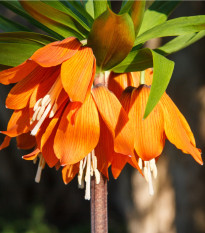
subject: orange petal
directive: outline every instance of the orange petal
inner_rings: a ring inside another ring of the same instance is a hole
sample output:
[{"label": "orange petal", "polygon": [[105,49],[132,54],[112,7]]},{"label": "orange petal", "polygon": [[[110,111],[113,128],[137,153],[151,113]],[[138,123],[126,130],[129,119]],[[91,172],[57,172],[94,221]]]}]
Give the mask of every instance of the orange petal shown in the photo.
[{"label": "orange petal", "polygon": [[27,133],[29,130],[30,125],[29,120],[29,109],[27,108],[23,108],[25,109],[19,110],[14,111],[10,119],[7,127],[7,131],[2,131],[2,133],[7,135],[11,137],[15,137],[23,133]]},{"label": "orange petal", "polygon": [[129,157],[121,154],[117,154],[118,156],[117,155],[114,159],[113,157],[112,163],[111,170],[114,178],[117,179],[124,167],[128,161],[129,159]]},{"label": "orange petal", "polygon": [[63,86],[65,90],[68,94],[72,102],[73,101],[78,101],[82,103],[84,100],[88,91],[91,87],[91,85],[90,85],[93,81],[94,80],[93,69],[95,66],[95,59],[91,48],[86,47],[82,47],[74,56],[62,64],[61,74],[61,78]]},{"label": "orange petal", "polygon": [[166,93],[162,96],[161,100],[162,110],[163,108],[165,123],[164,121],[165,132],[167,137],[170,142],[174,144],[177,148],[182,150],[184,153],[191,154],[196,161],[200,164],[202,165],[203,163],[201,156],[201,151],[197,148],[195,146],[195,142],[193,140],[193,136],[192,131],[190,134],[190,129],[189,125],[187,128],[188,123],[185,121],[184,117],[179,116],[179,111],[167,94]]},{"label": "orange petal", "polygon": [[[134,147],[138,155],[144,160],[149,160],[156,157],[160,155],[163,149],[165,141],[164,128],[164,124],[163,113],[161,109],[161,106],[157,105],[151,113],[146,119],[143,119],[144,112],[149,94],[150,90],[151,89],[144,85],[137,88],[133,88],[125,91],[121,97],[123,107],[125,108],[128,113],[129,118],[134,132]],[[127,103],[128,103],[127,99],[131,99],[129,107]]]},{"label": "orange petal", "polygon": [[79,163],[72,165],[68,165],[63,168],[62,171],[62,175],[64,183],[67,184],[76,176],[79,171]]},{"label": "orange petal", "polygon": [[49,44],[44,47],[39,49],[34,53],[30,59],[31,59],[40,65],[44,67],[47,67],[56,66],[71,58],[71,57],[75,55],[75,54],[78,50],[80,48],[81,44],[77,39],[73,37],[70,37],[65,39],[62,41],[57,41]]},{"label": "orange petal", "polygon": [[61,116],[65,106],[65,102],[58,111],[56,115],[51,119],[48,125],[46,123],[45,127],[41,127],[40,131],[43,131],[38,133],[37,137],[39,141],[38,145],[40,146],[43,156],[49,167],[51,167],[55,166],[58,161],[58,159],[55,154],[54,149],[54,139],[58,125],[59,125],[59,119]]},{"label": "orange petal", "polygon": [[50,68],[44,68],[38,67],[32,71],[26,78],[22,80],[13,87],[8,95],[7,99],[6,100],[6,106],[11,109],[20,109],[24,108],[27,104],[29,100],[31,95],[33,92],[35,87],[44,80],[51,76],[56,69]]},{"label": "orange petal", "polygon": [[28,160],[33,160],[37,157],[40,152],[40,151],[38,148],[36,149],[32,152],[26,155],[22,156],[23,159]]},{"label": "orange petal", "polygon": [[119,99],[121,95],[124,90],[125,89],[129,86],[139,86],[139,78],[136,77],[141,75],[140,74],[139,72],[131,73],[125,73],[119,74],[112,72],[111,71],[108,81],[108,89],[112,91],[116,96]]},{"label": "orange petal", "polygon": [[61,119],[54,141],[54,149],[56,156],[60,159],[61,165],[73,164],[78,162],[86,156],[94,149],[98,142],[100,133],[99,120],[97,109],[90,94],[86,99],[82,106],[78,111],[74,124],[72,124],[73,120],[72,119],[73,115],[79,107],[79,103],[74,102],[69,104],[66,108]]},{"label": "orange petal", "polygon": [[17,145],[18,148],[21,149],[25,150],[30,149],[32,149],[36,144],[36,140],[34,136],[30,135],[30,132],[26,133],[20,135],[16,137]]},{"label": "orange petal", "polygon": [[113,94],[106,88],[102,86],[98,86],[94,88],[93,87],[92,92],[93,96],[103,120],[106,124],[109,130],[111,131],[113,138],[115,138],[114,143],[114,148],[115,152],[124,154],[129,155],[129,154],[133,154],[134,143],[131,129],[127,123],[128,121],[128,117],[125,111],[122,107],[120,103],[114,94]]},{"label": "orange petal", "polygon": [[9,146],[11,139],[11,137],[7,136],[5,136],[4,140],[0,146],[0,150],[1,150]]},{"label": "orange petal", "polygon": [[108,129],[101,117],[102,116],[99,116],[100,122],[100,136],[99,141],[95,149],[95,155],[97,158],[97,167],[100,172],[103,173],[104,176],[108,178],[109,177],[108,172],[109,163],[112,161],[112,157],[115,152],[114,151],[114,145],[113,138],[111,133]]},{"label": "orange petal", "polygon": [[5,70],[1,72],[0,73],[0,83],[7,85],[11,83],[15,83],[21,81],[23,79],[33,71],[37,66],[37,64],[36,63],[29,60],[26,61],[20,65],[16,67]]}]

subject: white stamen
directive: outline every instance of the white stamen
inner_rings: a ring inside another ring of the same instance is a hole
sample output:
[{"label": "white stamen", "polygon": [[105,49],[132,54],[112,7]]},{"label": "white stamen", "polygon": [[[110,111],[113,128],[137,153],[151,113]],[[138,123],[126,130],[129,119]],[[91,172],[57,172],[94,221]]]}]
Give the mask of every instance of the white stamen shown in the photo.
[{"label": "white stamen", "polygon": [[39,112],[41,108],[42,107],[37,107],[37,108],[32,117],[32,118],[33,123],[36,119]]},{"label": "white stamen", "polygon": [[57,110],[58,105],[57,104],[56,102],[53,106],[53,109],[52,107],[51,111],[49,115],[49,118],[52,118],[55,114]]},{"label": "white stamen", "polygon": [[85,158],[80,161],[78,178],[78,182],[79,188],[85,187],[84,186],[84,179],[86,183],[85,192],[85,198],[86,200],[90,200],[90,192],[91,176],[95,175],[95,180],[96,184],[99,184],[100,180],[100,173],[97,168],[97,159],[93,151],[92,152],[85,157]]},{"label": "white stamen", "polygon": [[34,135],[32,136],[36,135],[37,132],[40,127],[48,114],[52,106],[50,105],[52,104],[49,104],[46,109],[41,118],[40,118],[38,122],[31,132],[31,135]]},{"label": "white stamen", "polygon": [[36,110],[41,104],[42,98],[40,98],[35,104],[33,110],[36,111]]},{"label": "white stamen", "polygon": [[44,169],[45,165],[45,161],[42,155],[43,154],[39,154],[39,162],[37,171],[35,179],[35,182],[38,183],[40,182],[42,171]]},{"label": "white stamen", "polygon": [[142,167],[142,160],[143,159],[139,158],[138,163],[140,169],[142,169],[143,165]]},{"label": "white stamen", "polygon": [[42,106],[39,111],[37,115],[36,120],[39,121],[43,114],[45,110],[46,106]]},{"label": "white stamen", "polygon": [[47,95],[46,94],[42,100],[42,101],[41,105],[44,106],[48,105],[48,104],[51,100],[50,95],[48,94]]},{"label": "white stamen", "polygon": [[86,184],[85,193],[85,200],[90,200],[90,181],[91,179],[90,172],[91,168],[90,170],[91,166],[91,156],[92,155],[88,154],[87,159],[87,165],[85,179]]},{"label": "white stamen", "polygon": [[150,167],[150,163],[148,161],[147,167],[148,165],[148,175],[147,173],[148,177],[149,190],[149,194],[151,195],[154,195],[154,191],[153,187],[152,178]]},{"label": "white stamen", "polygon": [[[148,182],[149,186],[149,193],[150,195],[154,195],[154,191],[153,187],[152,176],[152,174],[155,179],[157,176],[157,168],[155,159],[153,159],[149,161],[144,161],[144,176],[146,181]],[[138,163],[140,168],[142,162],[141,162],[139,158]]]}]

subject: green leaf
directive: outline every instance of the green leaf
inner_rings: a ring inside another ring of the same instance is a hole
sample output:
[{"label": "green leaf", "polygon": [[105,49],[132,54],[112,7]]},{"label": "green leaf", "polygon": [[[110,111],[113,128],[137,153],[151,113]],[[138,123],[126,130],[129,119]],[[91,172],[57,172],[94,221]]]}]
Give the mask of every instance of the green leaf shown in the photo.
[{"label": "green leaf", "polygon": [[107,5],[108,7],[107,2],[107,0],[103,0],[97,1],[94,0],[93,2],[94,12],[94,17],[95,19],[101,15],[101,14],[107,10]]},{"label": "green leaf", "polygon": [[[85,30],[90,31],[90,27],[85,23],[87,21],[85,17],[84,19],[78,12],[78,15],[76,14],[77,10],[75,13],[70,9],[63,4],[59,1],[55,0],[56,1],[45,1],[43,0],[41,1],[52,7],[70,16],[80,24]],[[79,16],[81,17],[78,17]]]},{"label": "green leaf", "polygon": [[153,79],[149,96],[144,115],[144,118],[146,118],[151,112],[157,104],[159,101],[164,92],[165,92],[171,78],[173,72],[174,66],[174,62],[155,52],[150,49],[146,49],[149,50],[152,55],[153,59],[153,64],[154,68]]},{"label": "green leaf", "polygon": [[20,31],[29,31],[29,29],[23,26],[22,25],[12,21],[13,20],[10,20],[2,16],[0,16],[0,29],[1,29],[5,32]]},{"label": "green leaf", "polygon": [[27,59],[38,49],[42,47],[42,45],[37,43],[33,44],[13,43],[0,43],[0,64],[7,66],[16,66],[22,63]]},{"label": "green leaf", "polygon": [[94,5],[93,0],[88,0],[86,1],[82,1],[82,3],[84,7],[84,8],[89,15],[94,19],[95,16],[94,11]]},{"label": "green leaf", "polygon": [[135,38],[134,26],[131,18],[128,13],[121,15],[114,14],[108,7],[107,11],[102,14],[95,20],[88,39],[88,44],[93,50],[97,62],[97,66],[102,70],[107,70],[123,60],[128,54],[132,49]]},{"label": "green leaf", "polygon": [[38,28],[42,29],[44,31],[53,36],[57,39],[63,39],[63,37],[56,33],[37,21],[32,17],[23,9],[18,1],[19,0],[13,0],[11,1],[0,1],[0,4],[4,6],[20,16],[21,16],[26,19],[32,24]]},{"label": "green leaf", "polygon": [[86,34],[88,33],[73,17],[48,5],[40,1],[22,1],[20,2],[23,7],[30,15],[43,24],[52,30],[64,37],[74,36],[78,38],[79,39],[84,39]]},{"label": "green leaf", "polygon": [[0,33],[0,41],[3,42],[19,43],[34,44],[38,44],[42,46],[44,46],[48,44],[49,43],[56,41],[57,40],[53,38],[39,33],[29,32],[10,32],[6,33]]},{"label": "green leaf", "polygon": [[148,49],[143,49],[139,50],[136,50],[129,53],[128,55],[121,63],[111,69],[116,73],[123,73],[137,71],[142,71],[148,68],[153,67],[153,62],[152,55]]},{"label": "green leaf", "polygon": [[129,11],[133,4],[133,1],[127,0],[123,1],[122,0],[122,4],[119,14],[127,13]]},{"label": "green leaf", "polygon": [[199,40],[205,36],[205,30],[203,30],[197,33],[193,33],[187,34],[180,36],[177,37],[168,42],[162,46],[154,50],[157,52],[164,55],[168,55],[172,53],[176,52],[186,47],[187,47],[192,44]]},{"label": "green leaf", "polygon": [[169,15],[170,15],[180,2],[181,1],[154,1],[154,2],[145,12],[141,28],[140,27],[139,35],[152,28],[166,21]]},{"label": "green leaf", "polygon": [[143,43],[153,38],[171,36],[177,36],[200,31],[205,29],[205,15],[200,15],[198,16],[182,17],[170,20],[151,29],[145,32],[141,35],[135,40],[135,45],[137,45],[141,43]]},{"label": "green leaf", "polygon": [[135,35],[137,38],[137,35],[140,29],[144,14],[145,7],[146,1],[142,0],[138,1],[134,1],[134,2],[131,7],[129,13],[130,14],[134,24],[135,31]]},{"label": "green leaf", "polygon": [[93,0],[82,1],[78,0],[59,0],[76,15],[89,25],[89,27],[91,27],[93,23],[94,19],[93,21],[94,15]]}]

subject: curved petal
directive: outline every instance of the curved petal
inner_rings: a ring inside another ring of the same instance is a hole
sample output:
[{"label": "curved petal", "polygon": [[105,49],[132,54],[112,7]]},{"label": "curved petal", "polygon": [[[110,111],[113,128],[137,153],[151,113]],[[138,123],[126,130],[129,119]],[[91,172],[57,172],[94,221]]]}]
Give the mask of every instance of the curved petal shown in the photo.
[{"label": "curved petal", "polygon": [[[157,105],[150,115],[145,119],[143,119],[143,116],[150,90],[150,88],[144,85],[139,86],[141,87],[137,88],[128,89],[124,92],[121,98],[121,103],[128,113],[129,118],[132,126],[133,126],[134,136],[134,147],[138,155],[144,160],[149,160],[156,157],[160,155],[163,149],[165,141],[163,113],[161,109],[161,106]],[[129,102],[126,100],[132,100]]]},{"label": "curved petal", "polygon": [[98,86],[94,88],[93,87],[92,92],[93,96],[101,116],[103,120],[106,124],[112,135],[114,139],[114,148],[115,152],[124,154],[128,155],[133,153],[134,144],[132,131],[130,127],[130,124],[127,124],[128,120],[128,117],[125,111],[122,107],[120,103],[114,94],[112,93],[106,88],[102,86]]},{"label": "curved petal", "polygon": [[39,133],[37,136],[39,143],[38,143],[44,158],[49,167],[51,167],[55,166],[58,161],[58,159],[55,154],[54,149],[54,140],[55,136],[60,120],[59,120],[65,107],[66,103],[64,103],[53,118],[52,118],[48,124],[44,125],[45,126],[41,128]]},{"label": "curved petal", "polygon": [[124,90],[125,89],[129,86],[139,86],[139,77],[137,80],[137,76],[140,75],[139,72],[127,73],[118,74],[113,72],[111,72],[109,77],[108,80],[108,89],[114,93],[118,99],[119,99],[121,95]]},{"label": "curved petal", "polygon": [[14,111],[10,119],[7,127],[7,131],[2,131],[0,132],[11,137],[15,137],[23,133],[27,133],[28,132],[30,127],[29,118],[29,111],[28,107],[21,110],[18,110]]},{"label": "curved petal", "polygon": [[[60,159],[61,165],[73,164],[78,162],[86,156],[94,149],[98,142],[100,133],[99,120],[97,109],[91,95],[89,95],[79,110],[79,103],[74,102],[69,104],[66,108],[61,119],[54,141],[54,149],[56,156]],[[72,118],[76,111],[78,109],[74,123]]]},{"label": "curved petal", "polygon": [[70,38],[67,38],[62,41],[57,41],[49,44],[44,47],[39,49],[32,55],[30,59],[34,61],[43,67],[47,67],[56,66],[71,58],[71,57],[75,55],[78,50],[81,46],[81,44],[77,39],[73,37],[68,37]]},{"label": "curved petal", "polygon": [[36,148],[35,150],[30,153],[21,157],[24,159],[27,160],[33,160],[37,157],[40,152],[39,148]]},{"label": "curved petal", "polygon": [[45,69],[45,68],[38,67],[32,71],[26,78],[22,80],[13,87],[8,95],[7,99],[6,100],[6,106],[11,109],[20,109],[24,108],[27,104],[29,100],[31,95],[33,92],[35,87],[40,84],[43,80],[47,79],[57,70],[54,68],[49,68]]},{"label": "curved petal", "polygon": [[64,183],[67,184],[76,176],[79,171],[79,163],[71,165],[69,165],[65,166],[62,170],[62,175]]},{"label": "curved petal", "polygon": [[195,147],[195,143],[193,143],[193,135],[190,131],[190,127],[187,127],[187,123],[184,118],[184,117],[179,116],[179,111],[172,101],[169,96],[165,93],[162,97],[161,99],[161,103],[164,115],[165,123],[164,121],[165,132],[167,137],[170,142],[174,144],[177,148],[182,150],[184,153],[191,154],[196,161],[200,164],[202,165],[203,163],[201,156],[201,151],[197,148]]},{"label": "curved petal", "polygon": [[117,179],[119,176],[124,167],[128,161],[129,159],[129,157],[121,154],[117,154],[119,155],[117,157],[113,158],[112,163],[111,170],[114,178]]},{"label": "curved petal", "polygon": [[86,95],[88,91],[91,87],[90,83],[92,83],[94,79],[93,69],[95,69],[95,59],[91,48],[86,47],[82,47],[74,56],[62,64],[61,73],[61,78],[63,86],[65,90],[68,94],[72,102],[73,101],[78,101],[82,103],[85,99]]},{"label": "curved petal", "polygon": [[95,149],[95,155],[97,158],[97,167],[100,172],[103,173],[104,176],[108,178],[109,177],[108,173],[108,169],[109,165],[112,160],[113,153],[115,153],[114,150],[114,145],[113,138],[111,133],[108,129],[101,117],[102,116],[99,116],[100,122],[100,136],[99,141]]},{"label": "curved petal", "polygon": [[16,137],[17,144],[17,148],[25,150],[31,149],[36,145],[36,141],[34,136],[30,135],[30,132],[26,133],[20,135]]},{"label": "curved petal", "polygon": [[0,150],[1,150],[9,146],[11,139],[11,137],[7,136],[6,135],[1,145],[0,146]]},{"label": "curved petal", "polygon": [[0,72],[0,83],[4,84],[5,85],[12,84],[10,83],[15,83],[20,81],[30,74],[38,65],[36,63],[29,60],[26,61],[20,65],[16,67],[5,70]]}]

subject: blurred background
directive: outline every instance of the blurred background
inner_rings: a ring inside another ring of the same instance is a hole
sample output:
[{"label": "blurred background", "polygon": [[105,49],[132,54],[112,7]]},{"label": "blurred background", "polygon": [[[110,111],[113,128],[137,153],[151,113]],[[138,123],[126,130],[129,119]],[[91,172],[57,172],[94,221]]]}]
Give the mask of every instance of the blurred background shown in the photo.
[{"label": "blurred background", "polygon": [[[154,181],[155,196],[149,196],[147,184],[138,172],[127,165],[120,176],[118,180],[114,180],[111,175],[108,185],[109,233],[205,233],[205,168],[197,164],[191,156],[183,154],[167,141],[163,153],[158,162],[158,178]],[[47,168],[43,172],[41,181],[38,185],[34,181],[37,168],[32,162],[25,161],[20,157],[26,152],[17,150],[15,141],[13,140],[10,147],[0,152],[0,233],[90,233],[90,202],[84,200],[84,190],[77,189],[77,179],[73,180],[69,185],[64,185],[60,172]],[[186,118],[193,130],[198,147],[205,151],[205,71],[205,38],[168,58],[175,61],[175,70],[167,91],[172,99]],[[205,1],[184,1],[170,17],[187,16],[205,14]],[[10,87],[0,85],[0,111],[0,130],[6,130],[6,126],[12,111],[5,110],[4,102]],[[1,6],[0,13],[20,22],[26,23],[13,13]],[[166,40],[151,40],[147,46],[153,47]],[[118,3],[114,2],[116,8]],[[2,134],[0,140],[3,141]]]}]

